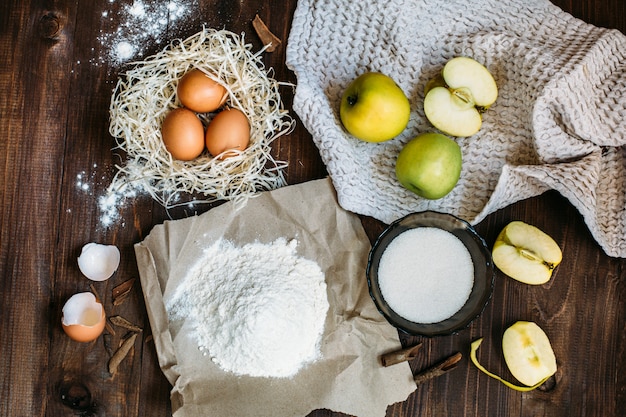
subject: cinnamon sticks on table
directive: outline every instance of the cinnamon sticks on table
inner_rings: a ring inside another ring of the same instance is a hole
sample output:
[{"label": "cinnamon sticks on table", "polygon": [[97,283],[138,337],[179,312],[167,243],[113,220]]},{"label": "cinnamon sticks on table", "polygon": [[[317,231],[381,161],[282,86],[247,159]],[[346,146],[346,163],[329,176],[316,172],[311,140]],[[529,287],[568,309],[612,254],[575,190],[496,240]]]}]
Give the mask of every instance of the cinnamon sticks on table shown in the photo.
[{"label": "cinnamon sticks on table", "polygon": [[[456,368],[462,357],[461,353],[457,352],[439,363],[419,372],[418,374],[414,375],[415,382],[418,386],[436,377],[443,375]],[[412,346],[395,351],[386,353],[380,356],[381,364],[386,367],[390,366],[411,360],[417,357],[417,355],[421,348],[421,342],[416,345]]]},{"label": "cinnamon sticks on table", "polygon": [[421,342],[419,344],[406,348],[396,351],[391,352],[381,355],[380,359],[383,366],[387,367],[413,359],[417,357],[417,354],[421,348]]},{"label": "cinnamon sticks on table", "polygon": [[443,375],[452,370],[456,368],[457,365],[462,358],[462,354],[458,352],[447,358],[441,362],[421,372],[414,376],[414,380],[418,386],[436,377]]}]

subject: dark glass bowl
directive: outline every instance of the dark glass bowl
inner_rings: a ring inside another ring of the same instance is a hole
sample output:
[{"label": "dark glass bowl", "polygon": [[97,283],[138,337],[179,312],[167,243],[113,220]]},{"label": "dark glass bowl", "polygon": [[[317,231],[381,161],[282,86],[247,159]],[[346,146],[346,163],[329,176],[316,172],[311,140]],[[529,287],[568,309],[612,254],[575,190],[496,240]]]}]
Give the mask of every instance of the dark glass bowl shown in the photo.
[{"label": "dark glass bowl", "polygon": [[[490,251],[485,242],[468,222],[453,215],[431,211],[426,211],[410,214],[390,224],[377,239],[370,252],[366,272],[370,294],[380,312],[393,326],[410,335],[419,335],[428,337],[453,334],[465,328],[481,314],[491,297],[494,285],[495,273]],[[450,232],[461,240],[470,253],[474,268],[474,280],[473,287],[466,303],[452,316],[442,321],[435,323],[418,323],[405,319],[392,310],[383,297],[378,283],[378,269],[381,257],[392,240],[405,231],[421,227],[435,227]]]}]

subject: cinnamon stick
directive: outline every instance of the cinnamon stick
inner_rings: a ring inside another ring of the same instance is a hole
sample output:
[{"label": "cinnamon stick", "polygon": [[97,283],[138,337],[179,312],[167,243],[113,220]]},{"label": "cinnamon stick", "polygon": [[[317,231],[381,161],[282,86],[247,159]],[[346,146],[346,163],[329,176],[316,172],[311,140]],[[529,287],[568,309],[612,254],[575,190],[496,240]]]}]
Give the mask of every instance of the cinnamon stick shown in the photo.
[{"label": "cinnamon stick", "polygon": [[135,341],[137,337],[137,333],[133,333],[123,341],[121,345],[113,355],[108,363],[109,373],[113,376],[115,375],[121,362],[124,360],[134,345]]},{"label": "cinnamon stick", "polygon": [[123,317],[118,315],[114,316],[111,316],[110,319],[111,323],[129,330],[137,332],[141,332],[142,328],[132,323]]},{"label": "cinnamon stick", "polygon": [[128,296],[132,290],[135,279],[136,278],[132,278],[122,283],[115,287],[112,291],[112,295],[113,305],[116,306],[120,305]]},{"label": "cinnamon stick", "polygon": [[442,375],[454,369],[462,358],[462,354],[459,352],[457,352],[440,363],[425,370],[421,372],[414,376],[414,381],[418,386],[423,383],[429,380]]},{"label": "cinnamon stick", "polygon": [[281,40],[273,34],[257,14],[254,19],[252,23],[254,28],[256,32],[266,49],[264,49],[268,52],[272,52],[278,48],[281,44]]},{"label": "cinnamon stick", "polygon": [[393,365],[407,361],[415,358],[420,349],[423,344],[419,343],[413,346],[396,351],[391,352],[381,355],[380,359],[383,366],[387,367]]}]

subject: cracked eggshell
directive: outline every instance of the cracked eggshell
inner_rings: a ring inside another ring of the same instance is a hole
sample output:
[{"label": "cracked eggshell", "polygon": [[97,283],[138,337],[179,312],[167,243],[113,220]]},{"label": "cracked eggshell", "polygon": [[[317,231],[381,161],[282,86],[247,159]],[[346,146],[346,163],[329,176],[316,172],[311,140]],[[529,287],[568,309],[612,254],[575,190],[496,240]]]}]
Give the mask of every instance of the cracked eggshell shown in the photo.
[{"label": "cracked eggshell", "polygon": [[83,292],[75,294],[67,300],[62,310],[62,327],[65,333],[72,339],[79,342],[89,342],[97,339],[103,331],[105,327],[106,318],[104,309],[102,305],[91,292]]},{"label": "cracked eggshell", "polygon": [[88,278],[94,281],[103,281],[109,278],[114,274],[118,267],[120,262],[120,253],[118,248],[113,245],[104,245],[96,243],[89,243],[83,246],[81,254],[78,258],[78,266],[82,273]]}]

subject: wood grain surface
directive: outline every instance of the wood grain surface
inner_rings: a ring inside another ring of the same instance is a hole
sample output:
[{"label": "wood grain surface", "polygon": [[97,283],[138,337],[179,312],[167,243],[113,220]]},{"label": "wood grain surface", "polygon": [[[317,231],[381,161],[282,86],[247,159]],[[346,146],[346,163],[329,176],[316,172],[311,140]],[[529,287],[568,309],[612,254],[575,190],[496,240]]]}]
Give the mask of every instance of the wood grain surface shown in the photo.
[{"label": "wood grain surface", "polygon": [[[108,132],[108,110],[111,94],[123,66],[110,56],[111,41],[104,38],[126,22],[123,11],[133,0],[49,1],[4,0],[0,5],[0,166],[0,187],[0,416],[171,416],[170,386],[160,370],[138,279],[125,303],[112,305],[112,288],[126,280],[139,276],[132,246],[165,220],[194,214],[183,208],[168,212],[150,199],[138,198],[121,210],[122,222],[109,228],[100,227],[97,199],[109,184],[119,157],[111,150],[115,143]],[[523,393],[513,391],[478,371],[465,356],[455,371],[420,386],[406,401],[390,406],[386,416],[550,416],[583,416],[614,417],[626,415],[626,260],[607,257],[593,240],[577,211],[560,195],[550,192],[497,211],[476,227],[491,246],[504,224],[515,219],[530,222],[553,236],[563,249],[564,259],[553,280],[540,287],[525,286],[498,274],[494,297],[479,320],[458,335],[432,339],[401,336],[404,344],[423,343],[420,355],[410,363],[416,372],[458,351],[467,353],[472,339],[485,336],[479,357],[492,371],[508,376],[497,342],[505,328],[517,320],[534,320],[549,331],[560,369],[547,389]],[[122,253],[122,265],[112,280],[93,284],[110,315],[119,314],[144,329],[114,378],[107,373],[107,360],[128,332],[118,327],[91,343],[74,343],[62,332],[60,321],[62,304],[73,293],[90,290],[90,283],[80,273],[75,260],[86,242],[116,243]],[[257,13],[284,44],[263,58],[277,80],[296,83],[295,76],[285,66],[285,43],[297,1],[269,2],[258,0],[199,0],[186,3],[195,11],[168,22],[160,33],[142,41],[141,57],[154,54],[173,38],[191,36],[205,25],[243,33],[256,49],[262,47],[250,24]],[[292,184],[325,177],[326,170],[307,131],[299,123],[294,132],[273,143],[274,156],[289,161],[286,180]],[[590,23],[626,32],[625,0],[554,0],[555,4]],[[385,225],[370,218],[362,218],[369,237],[374,239]],[[285,86],[281,91],[286,107],[290,109],[293,91]],[[163,8],[167,2],[143,0],[143,5]],[[329,410],[316,410],[310,416],[339,416]]]}]

